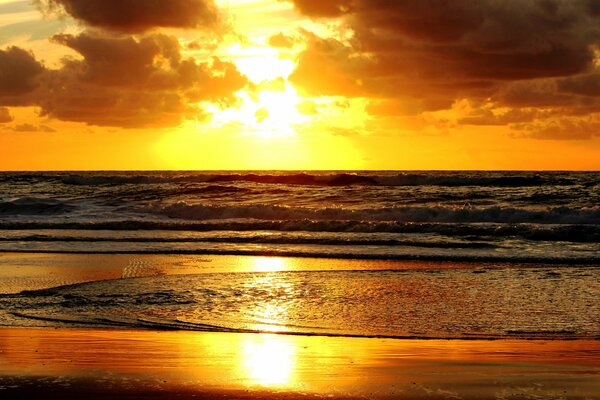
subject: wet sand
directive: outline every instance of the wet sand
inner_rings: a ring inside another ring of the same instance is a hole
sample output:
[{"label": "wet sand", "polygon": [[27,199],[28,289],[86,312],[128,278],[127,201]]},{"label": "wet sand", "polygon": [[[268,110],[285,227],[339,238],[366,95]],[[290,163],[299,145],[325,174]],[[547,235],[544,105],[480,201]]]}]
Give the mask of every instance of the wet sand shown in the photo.
[{"label": "wet sand", "polygon": [[273,398],[292,399],[298,398],[451,399],[600,399],[600,341],[438,340],[408,340],[286,336],[270,334],[251,334],[110,330],[1,328],[0,333],[0,399],[46,398],[117,399]]}]

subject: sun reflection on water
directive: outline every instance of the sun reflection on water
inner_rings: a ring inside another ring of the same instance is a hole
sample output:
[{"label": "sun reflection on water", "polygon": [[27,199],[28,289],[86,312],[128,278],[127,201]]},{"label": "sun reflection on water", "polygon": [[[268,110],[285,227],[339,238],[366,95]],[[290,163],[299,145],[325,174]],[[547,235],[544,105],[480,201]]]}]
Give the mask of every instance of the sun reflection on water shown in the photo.
[{"label": "sun reflection on water", "polygon": [[297,358],[295,346],[292,345],[289,340],[272,335],[249,335],[244,338],[243,355],[242,353],[243,361],[242,366],[245,371],[246,375],[253,383],[265,386],[280,386],[289,385],[293,382],[296,371]]},{"label": "sun reflection on water", "polygon": [[255,275],[252,281],[251,286],[257,290],[260,294],[256,296],[251,306],[245,313],[253,320],[253,329],[272,332],[278,332],[287,331],[288,316],[289,312],[288,308],[294,297],[294,288],[292,284],[279,278],[279,274],[275,272],[268,272]]}]

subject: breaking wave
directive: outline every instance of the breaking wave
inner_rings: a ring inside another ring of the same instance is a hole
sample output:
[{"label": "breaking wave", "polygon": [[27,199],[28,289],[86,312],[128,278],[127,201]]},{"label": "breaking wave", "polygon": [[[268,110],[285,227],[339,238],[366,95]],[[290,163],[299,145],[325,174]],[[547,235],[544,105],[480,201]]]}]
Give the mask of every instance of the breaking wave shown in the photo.
[{"label": "breaking wave", "polygon": [[600,242],[600,225],[558,225],[550,224],[542,225],[522,223],[518,224],[498,224],[490,223],[474,224],[452,223],[425,223],[382,221],[322,221],[306,220],[286,221],[282,220],[272,221],[245,221],[177,222],[133,220],[119,220],[117,221],[87,222],[0,222],[0,229],[11,230],[80,230],[91,231],[96,230],[129,231],[145,230],[150,231],[193,231],[198,232],[221,231],[232,231],[247,232],[251,231],[310,232],[395,233],[429,233],[446,235],[452,237],[463,237],[474,239],[485,237],[497,238],[516,237],[537,241],[567,241],[579,243],[593,243]]},{"label": "breaking wave", "polygon": [[60,214],[72,211],[75,207],[65,202],[59,200],[46,198],[23,197],[23,198],[8,200],[0,203],[0,215],[47,215]]},{"label": "breaking wave", "polygon": [[542,209],[524,209],[509,207],[504,208],[496,206],[485,208],[463,207],[396,207],[365,209],[292,207],[272,205],[248,205],[230,206],[191,204],[184,202],[179,202],[164,206],[156,206],[146,211],[173,218],[191,220],[248,219],[267,220],[283,220],[292,221],[297,220],[376,221],[417,222],[459,223],[476,223],[481,222],[504,223],[572,224],[596,225],[600,224],[600,207],[576,209],[567,207],[558,207]]}]

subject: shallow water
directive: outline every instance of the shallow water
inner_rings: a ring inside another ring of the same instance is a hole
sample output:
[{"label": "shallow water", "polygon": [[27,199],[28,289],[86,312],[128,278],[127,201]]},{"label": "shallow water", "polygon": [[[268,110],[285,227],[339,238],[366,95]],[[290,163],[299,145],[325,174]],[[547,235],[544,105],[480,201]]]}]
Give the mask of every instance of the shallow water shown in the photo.
[{"label": "shallow water", "polygon": [[[429,264],[375,261],[356,263],[340,260],[245,257],[141,256],[128,260],[127,256],[55,255],[55,269],[46,266],[54,262],[48,257],[37,269],[39,275],[45,268],[72,284],[58,286],[50,282],[27,291],[0,295],[0,324],[7,326],[106,327],[241,332],[276,332],[292,334],[410,338],[493,338],[592,339],[600,337],[600,269],[587,266],[564,266],[471,264],[451,265],[445,263]],[[104,276],[85,275],[85,264],[92,271],[99,270],[103,262],[109,266]],[[26,255],[22,255],[21,265],[33,265]]]}]

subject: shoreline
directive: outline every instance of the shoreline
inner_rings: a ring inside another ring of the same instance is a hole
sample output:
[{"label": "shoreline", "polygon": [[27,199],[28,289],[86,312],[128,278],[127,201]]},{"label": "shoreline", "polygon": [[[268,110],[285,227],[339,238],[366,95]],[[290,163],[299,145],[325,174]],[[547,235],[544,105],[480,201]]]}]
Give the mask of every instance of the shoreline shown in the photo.
[{"label": "shoreline", "polygon": [[94,399],[247,398],[295,399],[302,398],[447,399],[451,398],[478,399],[519,398],[600,399],[600,341],[575,340],[563,341],[519,340],[429,340],[287,336],[266,334],[88,329],[0,328],[0,395],[4,398],[34,398],[36,391],[43,390],[49,399],[83,396]]},{"label": "shoreline", "polygon": [[11,249],[9,250],[0,250],[0,254],[43,254],[66,255],[121,255],[158,256],[162,255],[183,256],[232,257],[271,257],[355,261],[370,261],[424,263],[435,263],[488,264],[497,264],[506,266],[517,265],[530,266],[536,264],[546,264],[554,267],[585,266],[600,266],[600,257],[560,258],[532,257],[519,257],[509,258],[501,256],[458,256],[418,255],[364,254],[336,253],[330,254],[292,251],[236,250],[209,250],[205,249],[199,250],[129,250],[109,251],[95,250],[29,250]]},{"label": "shoreline", "polygon": [[56,253],[43,251],[13,252],[0,251],[0,294],[17,293],[23,291],[39,290],[93,281],[141,277],[157,275],[178,275],[202,273],[314,271],[389,270],[434,270],[457,269],[514,268],[524,267],[531,268],[532,264],[506,263],[468,262],[449,260],[443,262],[423,260],[377,260],[309,257],[293,257],[193,254],[170,254],[158,253],[154,254],[124,253]]},{"label": "shoreline", "polygon": [[[52,301],[78,301],[68,292],[91,284],[112,281],[118,286],[133,278],[156,279],[163,276],[174,285],[185,276],[205,276],[209,285],[211,275],[231,274],[252,277],[254,273],[284,274],[288,272],[387,271],[452,272],[456,271],[467,277],[466,290],[472,285],[473,279],[479,280],[480,273],[485,277],[497,271],[509,271],[513,269],[536,270],[533,281],[552,282],[562,275],[554,267],[513,264],[508,265],[477,263],[397,261],[380,261],[279,257],[158,255],[100,254],[0,253],[0,298],[17,301],[20,296],[59,296]],[[194,332],[229,332],[259,334],[272,332],[282,336],[292,336],[434,341],[439,340],[466,341],[539,340],[551,341],[572,340],[600,341],[596,328],[579,330],[572,327],[573,321],[557,325],[507,325],[500,329],[483,330],[464,328],[460,330],[439,330],[425,331],[416,326],[399,331],[340,330],[326,328],[304,329],[283,329],[276,324],[255,322],[251,324],[224,324],[205,314],[202,319],[190,320],[175,314],[168,318],[146,318],[144,314],[122,318],[116,313],[97,317],[69,313],[67,304],[66,313],[40,314],[23,307],[1,313],[0,325],[16,327],[49,327],[87,329],[133,329]],[[440,302],[437,317],[444,317],[448,303]],[[588,317],[585,323],[595,325],[591,309],[582,308]],[[283,290],[287,286],[278,284],[268,290]],[[426,281],[427,285],[436,285],[436,281]],[[110,294],[110,287],[104,287],[105,292]],[[584,268],[579,265],[564,268]],[[52,294],[64,291],[67,295]],[[269,308],[275,304],[267,300]],[[560,312],[569,314],[563,307]],[[487,280],[493,283],[493,276]],[[436,295],[430,290],[430,297]],[[448,288],[440,287],[448,293]],[[195,312],[188,308],[187,313]]]},{"label": "shoreline", "polygon": [[548,331],[542,332],[516,331],[508,332],[503,335],[475,335],[451,336],[403,335],[378,335],[326,332],[313,332],[233,328],[203,324],[192,325],[184,322],[171,324],[142,320],[137,320],[139,326],[126,325],[121,321],[112,322],[106,319],[85,321],[48,317],[34,316],[23,313],[11,312],[10,314],[17,317],[40,322],[58,323],[65,325],[72,324],[68,328],[64,326],[17,326],[4,327],[0,325],[0,329],[5,328],[28,329],[67,329],[125,331],[131,330],[138,331],[161,332],[234,333],[243,334],[289,336],[294,337],[364,339],[399,340],[438,341],[460,341],[465,342],[478,341],[482,342],[503,341],[542,341],[546,342],[559,341],[573,341],[600,342],[600,337],[595,336],[575,335],[571,332],[555,331],[557,332]]}]

